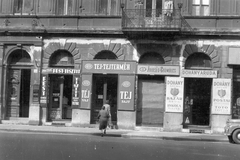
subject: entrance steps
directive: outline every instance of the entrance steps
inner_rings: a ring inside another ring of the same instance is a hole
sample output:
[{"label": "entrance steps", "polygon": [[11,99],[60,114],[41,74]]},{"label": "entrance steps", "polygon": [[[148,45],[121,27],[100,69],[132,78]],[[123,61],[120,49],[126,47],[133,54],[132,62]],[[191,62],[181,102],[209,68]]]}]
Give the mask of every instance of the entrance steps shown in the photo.
[{"label": "entrance steps", "polygon": [[189,125],[185,127],[182,129],[182,132],[187,133],[199,133],[208,134],[212,134],[212,131],[210,126],[205,126],[193,125]]},{"label": "entrance steps", "polygon": [[29,123],[29,119],[27,118],[22,118],[13,117],[9,118],[5,120],[1,120],[1,123],[4,124],[20,125],[28,125]]},{"label": "entrance steps", "polygon": [[70,127],[71,125],[71,120],[54,120],[51,122],[45,122],[45,124],[43,125],[50,126],[57,126],[62,127],[63,126]]},{"label": "entrance steps", "polygon": [[156,127],[142,126],[137,126],[136,125],[135,130],[140,131],[157,131],[162,132],[163,131],[163,127]]}]

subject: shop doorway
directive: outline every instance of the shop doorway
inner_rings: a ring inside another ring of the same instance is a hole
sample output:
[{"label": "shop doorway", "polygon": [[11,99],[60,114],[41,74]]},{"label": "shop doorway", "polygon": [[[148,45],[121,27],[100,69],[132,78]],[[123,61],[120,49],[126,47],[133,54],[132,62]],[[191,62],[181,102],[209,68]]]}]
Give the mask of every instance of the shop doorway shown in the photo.
[{"label": "shop doorway", "polygon": [[117,97],[118,75],[110,74],[105,75],[101,74],[94,74],[93,77],[92,99],[91,119],[91,124],[96,124],[98,120],[97,117],[98,114],[101,108],[107,99],[109,101],[111,108],[111,113],[113,125],[116,125],[117,123]]},{"label": "shop doorway", "polygon": [[71,119],[72,112],[71,108],[72,96],[72,86],[73,76],[71,75],[50,75],[50,92],[49,99],[50,97],[49,116],[50,120],[56,120],[67,119]]},{"label": "shop doorway", "polygon": [[150,76],[139,76],[138,83],[138,90],[137,113],[136,124],[139,126],[163,126],[164,103],[164,96],[165,92],[164,77],[162,76],[152,76],[148,75]]},{"label": "shop doorway", "polygon": [[184,111],[184,127],[188,127],[192,125],[203,126],[209,126],[210,117],[210,113],[211,93],[212,79],[208,78],[185,78],[185,92]]}]

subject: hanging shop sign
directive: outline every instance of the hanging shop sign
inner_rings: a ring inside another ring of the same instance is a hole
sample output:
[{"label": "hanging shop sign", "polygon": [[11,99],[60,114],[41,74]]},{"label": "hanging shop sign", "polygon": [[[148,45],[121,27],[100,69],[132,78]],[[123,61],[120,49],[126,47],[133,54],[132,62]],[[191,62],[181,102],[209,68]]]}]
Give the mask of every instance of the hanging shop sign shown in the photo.
[{"label": "hanging shop sign", "polygon": [[180,66],[165,66],[161,65],[163,66],[157,65],[145,65],[139,64],[137,68],[137,74],[154,75],[178,75],[180,74],[179,67]]},{"label": "hanging shop sign", "polygon": [[79,86],[80,77],[78,76],[74,76],[73,88],[72,105],[75,106],[79,106],[79,94],[80,96],[79,92],[80,84]]},{"label": "hanging shop sign", "polygon": [[79,69],[63,68],[46,68],[48,69],[44,69],[43,68],[42,73],[49,74],[80,74],[81,72],[81,70]]},{"label": "hanging shop sign", "polygon": [[181,70],[181,77],[185,77],[185,78],[189,77],[194,78],[217,78],[217,70],[188,70],[185,69]]},{"label": "hanging shop sign", "polygon": [[184,89],[184,80],[183,78],[175,77],[166,77],[166,87],[165,110],[167,112],[183,112],[183,101],[184,93],[183,95]]},{"label": "hanging shop sign", "polygon": [[136,72],[136,62],[126,61],[83,61],[82,64],[82,73],[103,73],[122,74],[120,73],[127,74],[132,74]]},{"label": "hanging shop sign", "polygon": [[41,87],[42,85],[41,90],[40,103],[45,103],[46,105],[47,101],[47,84],[48,80],[47,79],[47,75],[43,75],[42,78],[42,83]]},{"label": "hanging shop sign", "polygon": [[213,79],[212,96],[212,109],[211,113],[214,114],[230,114],[231,108],[231,79]]},{"label": "hanging shop sign", "polygon": [[119,78],[118,89],[119,87],[118,100],[118,109],[121,110],[130,110],[130,111],[134,110],[134,92],[135,80],[135,76],[120,75]]},{"label": "hanging shop sign", "polygon": [[81,100],[80,104],[81,103],[80,107],[86,109],[90,109],[91,107],[91,95],[92,79],[92,75],[82,75],[81,91]]}]

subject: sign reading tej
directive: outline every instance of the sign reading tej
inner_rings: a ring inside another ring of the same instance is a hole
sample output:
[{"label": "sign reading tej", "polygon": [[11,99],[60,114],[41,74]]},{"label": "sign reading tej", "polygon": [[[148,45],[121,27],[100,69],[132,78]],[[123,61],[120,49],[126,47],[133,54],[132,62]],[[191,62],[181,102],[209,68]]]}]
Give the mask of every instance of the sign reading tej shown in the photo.
[{"label": "sign reading tej", "polygon": [[213,85],[212,108],[212,114],[230,114],[231,104],[231,79],[213,79]]},{"label": "sign reading tej", "polygon": [[166,77],[166,104],[165,102],[166,108],[166,112],[183,112],[183,96],[184,80],[183,78],[175,77]]},{"label": "sign reading tej", "polygon": [[91,103],[91,93],[92,79],[92,75],[82,75],[82,79],[81,92],[81,108],[90,109]]},{"label": "sign reading tej", "polygon": [[119,88],[118,105],[118,109],[121,110],[134,110],[134,88],[135,80],[135,76],[131,76],[121,75],[119,77]]}]

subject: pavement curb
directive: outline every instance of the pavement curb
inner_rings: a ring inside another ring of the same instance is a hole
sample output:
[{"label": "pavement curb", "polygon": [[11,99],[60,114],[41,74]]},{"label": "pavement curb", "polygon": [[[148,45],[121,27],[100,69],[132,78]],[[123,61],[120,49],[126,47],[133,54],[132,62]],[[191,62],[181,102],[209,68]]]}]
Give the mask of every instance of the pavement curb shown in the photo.
[{"label": "pavement curb", "polygon": [[[229,142],[228,138],[224,136],[206,135],[200,135],[202,134],[197,135],[187,134],[175,133],[155,132],[140,132],[136,131],[118,130],[107,130],[107,135],[110,136],[120,137],[124,138],[139,139],[157,139],[164,140],[185,141],[191,141],[212,142]],[[97,129],[88,128],[74,129],[70,129],[66,130],[58,128],[43,128],[45,129],[37,128],[14,128],[8,127],[10,128],[0,128],[0,131],[22,132],[43,133],[63,134],[84,135],[100,135],[100,131]]]}]

